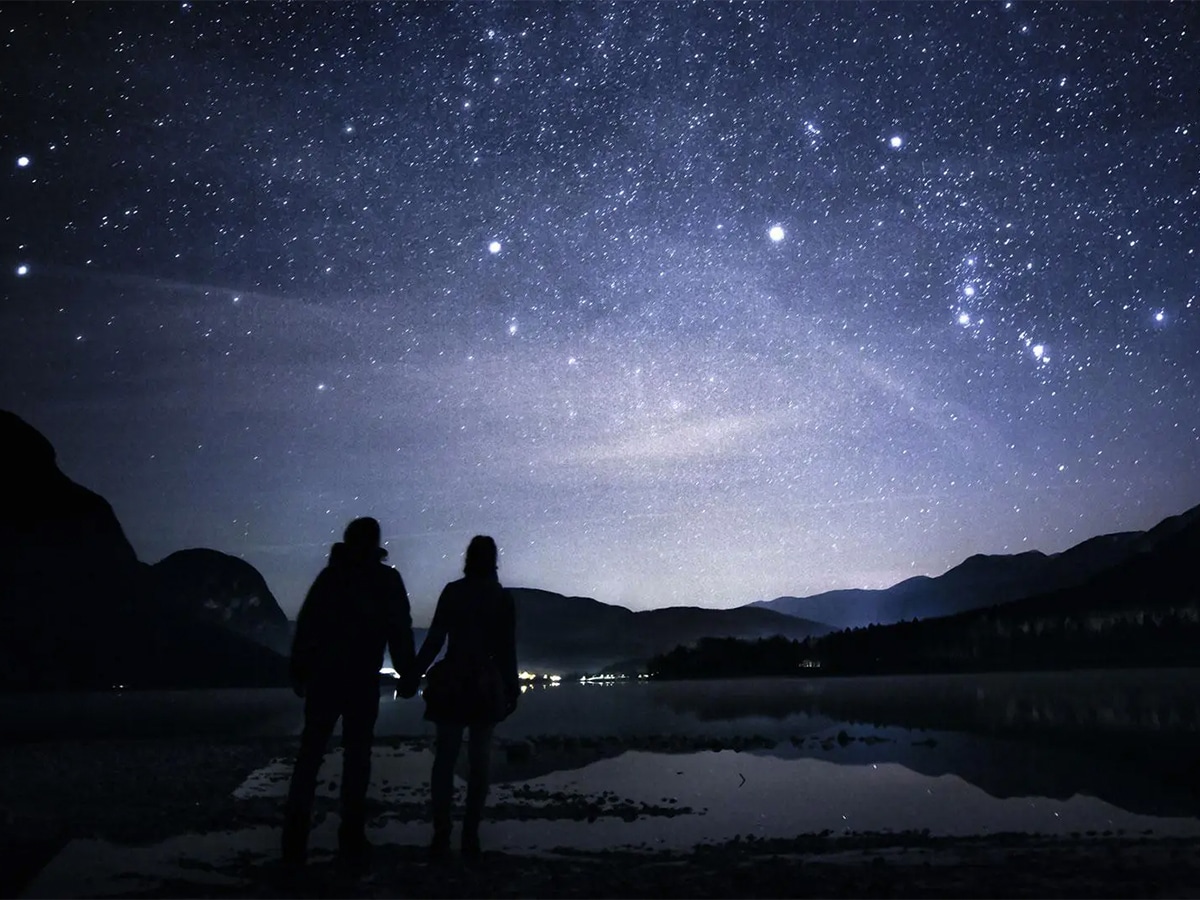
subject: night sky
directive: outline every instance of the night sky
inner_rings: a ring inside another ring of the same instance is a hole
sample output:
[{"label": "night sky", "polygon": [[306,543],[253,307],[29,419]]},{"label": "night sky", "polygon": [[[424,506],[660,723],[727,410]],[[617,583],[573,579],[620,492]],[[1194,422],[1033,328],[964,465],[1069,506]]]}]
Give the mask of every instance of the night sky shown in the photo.
[{"label": "night sky", "polygon": [[376,515],[423,624],[475,532],[497,537],[503,581],[643,608],[685,604],[723,606],[843,587],[882,587],[916,574],[939,574],[975,552],[1059,551],[1097,533],[1144,528],[1200,502],[1200,13],[1194,4],[628,4],[0,5],[0,402],[48,435],[68,476],[108,498],[143,561],[196,545],[240,555],[260,569],[290,616],[349,518]]}]

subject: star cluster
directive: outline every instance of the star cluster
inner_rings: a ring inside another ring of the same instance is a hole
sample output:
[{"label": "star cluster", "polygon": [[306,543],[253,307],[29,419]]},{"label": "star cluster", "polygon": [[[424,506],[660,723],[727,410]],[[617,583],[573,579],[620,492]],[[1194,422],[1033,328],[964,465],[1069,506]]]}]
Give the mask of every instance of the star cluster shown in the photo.
[{"label": "star cluster", "polygon": [[4,85],[0,221],[0,401],[51,437],[65,472],[109,498],[142,559],[201,545],[241,555],[262,570],[289,614],[349,518],[377,515],[423,621],[473,533],[493,533],[502,547],[502,579],[640,608],[680,604],[721,606],[842,587],[882,587],[914,574],[938,574],[974,552],[1058,551],[1096,533],[1147,527],[1200,501],[1200,366],[1197,21],[1186,4],[860,3],[8,5],[0,7]]}]

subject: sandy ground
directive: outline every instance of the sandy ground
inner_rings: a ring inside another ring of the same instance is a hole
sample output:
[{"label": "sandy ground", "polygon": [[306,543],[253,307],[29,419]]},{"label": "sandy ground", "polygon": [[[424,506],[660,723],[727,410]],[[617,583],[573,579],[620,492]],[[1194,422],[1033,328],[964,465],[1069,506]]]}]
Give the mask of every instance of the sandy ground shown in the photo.
[{"label": "sandy ground", "polygon": [[[1200,843],[1193,837],[1166,838],[1144,833],[1095,833],[1040,837],[1014,833],[942,837],[923,832],[817,832],[762,838],[748,832],[697,844],[682,829],[704,813],[663,792],[649,801],[618,792],[545,788],[544,769],[564,783],[564,765],[586,766],[616,751],[598,746],[557,747],[529,754],[519,745],[502,758],[490,819],[484,830],[485,856],[471,865],[457,856],[438,864],[425,858],[428,742],[395,740],[379,742],[373,779],[371,838],[377,846],[369,872],[355,879],[338,871],[332,854],[337,821],[335,753],[327,761],[315,817],[312,860],[298,879],[277,864],[280,810],[294,739],[219,741],[146,739],[137,741],[43,742],[0,746],[0,889],[4,896],[253,897],[315,896],[550,897],[968,896],[975,897],[1108,896],[1200,897]],[[721,750],[708,743],[676,750]]]}]

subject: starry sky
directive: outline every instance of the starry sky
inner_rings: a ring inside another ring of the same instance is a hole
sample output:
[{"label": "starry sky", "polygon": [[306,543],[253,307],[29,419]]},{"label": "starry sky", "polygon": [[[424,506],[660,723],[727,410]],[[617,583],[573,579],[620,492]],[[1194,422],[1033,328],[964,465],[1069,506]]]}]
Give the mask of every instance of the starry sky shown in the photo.
[{"label": "starry sky", "polygon": [[1200,502],[1200,164],[1200,17],[1194,4],[909,3],[479,4],[5,4],[0,7],[0,265],[0,401],[50,437],[65,473],[109,499],[142,560],[201,545],[241,556],[257,566],[290,616],[349,518],[376,515],[423,625],[475,532],[497,537],[503,581],[641,608],[727,605],[939,574],[975,552],[1059,551],[1097,533],[1144,528]]}]

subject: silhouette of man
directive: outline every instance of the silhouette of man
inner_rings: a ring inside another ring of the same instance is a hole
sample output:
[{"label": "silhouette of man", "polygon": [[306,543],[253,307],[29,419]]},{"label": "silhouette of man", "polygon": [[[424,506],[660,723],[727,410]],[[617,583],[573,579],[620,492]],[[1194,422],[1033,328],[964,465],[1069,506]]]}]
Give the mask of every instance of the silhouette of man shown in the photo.
[{"label": "silhouette of man", "polygon": [[[371,847],[365,836],[365,797],[369,780],[371,747],[379,704],[380,674],[385,644],[389,647],[394,668],[401,674],[409,673],[415,660],[409,600],[399,571],[383,563],[387,551],[380,546],[380,525],[374,518],[357,518],[346,527],[342,542],[333,544],[328,563],[311,586],[299,614],[292,648],[291,677],[296,694],[305,698],[305,723],[286,803],[283,836],[283,859],[294,866],[305,862],[316,781],[329,738],[339,717],[342,721],[343,769],[341,788],[342,819],[338,834],[341,861],[357,866],[365,862]],[[404,697],[414,696],[406,679]]]}]

